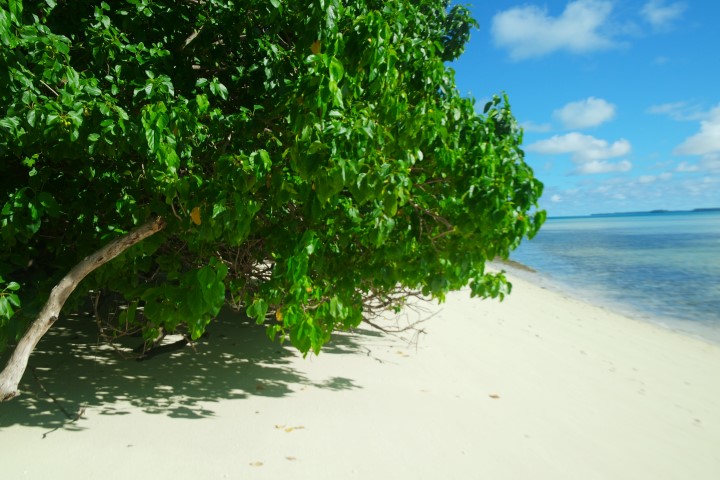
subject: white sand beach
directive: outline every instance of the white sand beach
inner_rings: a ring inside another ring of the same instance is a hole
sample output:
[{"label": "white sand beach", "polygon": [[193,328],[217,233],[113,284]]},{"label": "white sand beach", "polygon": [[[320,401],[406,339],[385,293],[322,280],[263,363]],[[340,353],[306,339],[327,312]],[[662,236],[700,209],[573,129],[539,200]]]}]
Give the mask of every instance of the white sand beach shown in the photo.
[{"label": "white sand beach", "polygon": [[551,479],[715,480],[720,478],[720,347],[573,300],[515,278],[513,293],[503,302],[470,299],[468,292],[453,293],[445,304],[429,306],[434,316],[421,325],[425,333],[416,338],[382,335],[367,329],[337,336],[320,356],[304,359],[290,348],[269,343],[261,329],[226,314],[212,330],[209,341],[143,362],[124,361],[94,345],[93,334],[78,330],[78,320],[59,321],[33,356],[22,385],[24,395],[0,407],[0,455],[3,479],[126,479],[130,478],[177,479]]}]

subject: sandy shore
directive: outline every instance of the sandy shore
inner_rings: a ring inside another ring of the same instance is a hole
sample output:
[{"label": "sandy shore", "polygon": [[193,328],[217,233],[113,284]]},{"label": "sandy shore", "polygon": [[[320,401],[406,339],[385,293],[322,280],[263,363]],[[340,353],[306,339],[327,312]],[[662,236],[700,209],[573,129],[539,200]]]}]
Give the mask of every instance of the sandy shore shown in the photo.
[{"label": "sandy shore", "polygon": [[[93,345],[93,333],[83,333],[77,320],[60,321],[33,356],[23,384],[25,395],[0,407],[0,458],[3,478],[104,479],[152,478],[157,479],[346,479],[653,479],[720,479],[720,347],[610,313],[516,279],[514,292],[505,302],[470,300],[467,291],[452,295],[423,326],[426,333],[415,339],[381,335],[369,330],[338,336],[319,357],[300,358],[293,350],[268,343],[261,329],[227,315],[212,329],[210,342],[143,362],[123,361]],[[57,399],[51,402],[43,388]],[[72,422],[81,408],[84,415]]]}]

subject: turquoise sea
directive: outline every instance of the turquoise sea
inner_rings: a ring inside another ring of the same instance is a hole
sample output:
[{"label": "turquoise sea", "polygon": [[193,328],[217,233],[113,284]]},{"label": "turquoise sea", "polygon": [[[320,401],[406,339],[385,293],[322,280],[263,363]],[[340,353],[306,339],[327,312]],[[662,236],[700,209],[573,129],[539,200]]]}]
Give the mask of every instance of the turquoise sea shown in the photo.
[{"label": "turquoise sea", "polygon": [[512,259],[537,271],[531,278],[551,288],[555,288],[586,301],[603,306],[638,319],[659,323],[669,328],[720,343],[720,211],[623,214],[583,217],[550,218],[532,241],[526,241],[511,255]]}]

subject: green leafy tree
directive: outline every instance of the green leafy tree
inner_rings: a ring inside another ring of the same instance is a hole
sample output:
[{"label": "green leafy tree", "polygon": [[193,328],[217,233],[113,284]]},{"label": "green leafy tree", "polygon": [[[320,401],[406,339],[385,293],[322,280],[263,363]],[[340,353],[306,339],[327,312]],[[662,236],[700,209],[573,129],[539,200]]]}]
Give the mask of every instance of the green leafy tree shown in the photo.
[{"label": "green leafy tree", "polygon": [[460,55],[475,23],[466,9],[443,0],[352,1],[326,0],[116,0],[79,2],[0,0],[0,344],[18,344],[0,379],[0,399],[13,397],[35,343],[65,309],[77,307],[90,290],[122,304],[121,323],[139,328],[149,343],[164,333],[181,331],[197,339],[225,303],[268,325],[269,337],[287,339],[302,352],[318,352],[334,330],[356,327],[373,306],[397,307],[408,290],[442,300],[447,292],[469,285],[473,296],[498,297],[508,290],[504,275],[485,272],[486,260],[507,256],[523,238],[535,235],[545,216],[536,206],[543,187],[523,160],[520,133],[506,98],[496,97],[482,108],[458,93],[448,63]]}]

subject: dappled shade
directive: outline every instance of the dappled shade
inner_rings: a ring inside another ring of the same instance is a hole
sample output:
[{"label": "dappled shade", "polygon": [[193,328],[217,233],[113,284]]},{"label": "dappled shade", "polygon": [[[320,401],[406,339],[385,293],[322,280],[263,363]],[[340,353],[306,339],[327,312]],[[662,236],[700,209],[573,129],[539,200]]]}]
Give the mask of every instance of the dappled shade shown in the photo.
[{"label": "dappled shade", "polygon": [[[92,408],[100,415],[123,415],[129,413],[131,406],[149,413],[185,418],[203,418],[213,416],[213,402],[230,399],[241,400],[255,395],[277,397],[289,395],[305,385],[332,390],[342,390],[358,388],[351,378],[331,377],[318,382],[311,381],[292,368],[291,361],[299,355],[293,348],[267,342],[265,329],[239,314],[224,311],[208,330],[208,338],[174,352],[157,356],[145,361],[123,358],[108,345],[97,342],[97,329],[93,319],[81,316],[63,319],[43,339],[33,355],[21,387],[25,394],[0,408],[0,428],[18,424],[50,429],[62,426],[67,429],[82,428],[72,418],[83,408]],[[359,348],[352,335],[336,335],[324,354],[356,352]],[[134,338],[123,341],[129,347],[135,346],[142,339]]]}]

